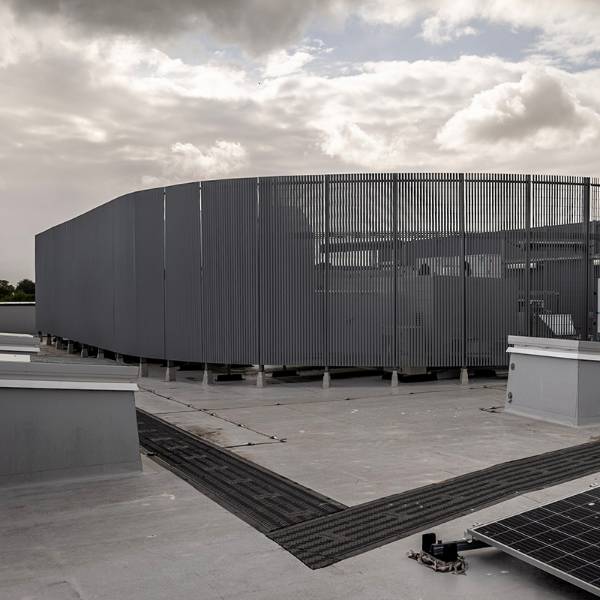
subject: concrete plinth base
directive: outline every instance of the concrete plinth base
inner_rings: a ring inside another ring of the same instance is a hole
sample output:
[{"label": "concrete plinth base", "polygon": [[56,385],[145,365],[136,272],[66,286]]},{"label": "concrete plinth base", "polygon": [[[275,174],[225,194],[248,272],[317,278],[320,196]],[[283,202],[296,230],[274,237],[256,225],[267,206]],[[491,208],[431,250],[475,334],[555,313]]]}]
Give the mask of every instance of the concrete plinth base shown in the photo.
[{"label": "concrete plinth base", "polygon": [[262,388],[264,387],[265,383],[265,377],[264,371],[259,371],[257,375],[257,379],[256,383],[257,387]]},{"label": "concrete plinth base", "polygon": [[168,382],[176,381],[176,369],[174,365],[169,361],[167,361],[167,366],[165,372],[165,381]]},{"label": "concrete plinth base", "polygon": [[88,348],[84,346],[83,348],[82,346],[81,352],[80,354],[81,358],[87,358],[89,355]]},{"label": "concrete plinth base", "polygon": [[461,368],[460,373],[460,384],[465,385],[469,384],[469,380],[468,371],[466,368]]},{"label": "concrete plinth base", "polygon": [[329,389],[331,384],[331,379],[329,371],[325,371],[323,375],[323,379],[322,384],[323,389]]},{"label": "concrete plinth base", "polygon": [[203,372],[202,384],[204,385],[208,385],[212,383],[212,374],[209,370],[205,368]]},{"label": "concrete plinth base", "polygon": [[74,344],[72,341],[68,341],[66,351],[67,349],[67,353],[74,353]]},{"label": "concrete plinth base", "polygon": [[138,372],[138,374],[140,378],[144,377],[148,377],[148,363],[146,359],[142,358],[140,358]]},{"label": "concrete plinth base", "polygon": [[115,356],[115,362],[118,364],[122,364],[124,363],[123,358],[124,357],[120,354],[116,353]]},{"label": "concrete plinth base", "polygon": [[392,386],[390,387],[398,387],[399,383],[398,370],[396,369],[395,368],[392,372],[390,385]]},{"label": "concrete plinth base", "polygon": [[104,359],[104,350],[99,348],[98,347],[96,358],[99,359]]}]

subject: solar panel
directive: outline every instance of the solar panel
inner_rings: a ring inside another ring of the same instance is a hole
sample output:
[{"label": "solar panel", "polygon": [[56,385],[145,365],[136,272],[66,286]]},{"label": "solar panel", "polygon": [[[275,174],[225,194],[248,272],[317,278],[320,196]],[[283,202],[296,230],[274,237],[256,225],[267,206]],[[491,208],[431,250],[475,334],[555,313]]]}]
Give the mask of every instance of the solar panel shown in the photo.
[{"label": "solar panel", "polygon": [[475,527],[467,531],[473,538],[484,542],[592,593],[600,597],[600,488],[594,488],[583,492],[492,523]]}]

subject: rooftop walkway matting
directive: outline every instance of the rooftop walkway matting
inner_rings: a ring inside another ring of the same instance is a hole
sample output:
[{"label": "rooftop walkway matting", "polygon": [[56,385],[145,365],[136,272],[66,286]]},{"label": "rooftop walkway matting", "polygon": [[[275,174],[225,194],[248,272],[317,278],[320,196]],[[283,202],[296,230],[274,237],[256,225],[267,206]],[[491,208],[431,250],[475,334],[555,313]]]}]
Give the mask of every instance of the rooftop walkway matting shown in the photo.
[{"label": "rooftop walkway matting", "polygon": [[219,504],[269,537],[312,569],[318,569],[411,535],[425,528],[434,526],[512,497],[591,474],[600,470],[600,442],[591,442],[500,464],[433,484],[350,507],[335,501],[147,413],[137,409],[140,444],[147,453]]}]

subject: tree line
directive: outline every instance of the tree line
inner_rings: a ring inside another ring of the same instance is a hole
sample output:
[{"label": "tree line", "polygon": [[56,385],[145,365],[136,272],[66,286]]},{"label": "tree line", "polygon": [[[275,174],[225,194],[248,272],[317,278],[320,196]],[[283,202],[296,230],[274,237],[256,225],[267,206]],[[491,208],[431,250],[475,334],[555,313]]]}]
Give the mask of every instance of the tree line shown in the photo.
[{"label": "tree line", "polygon": [[23,279],[13,286],[8,280],[0,280],[0,302],[20,302],[35,301],[35,283],[28,279]]}]

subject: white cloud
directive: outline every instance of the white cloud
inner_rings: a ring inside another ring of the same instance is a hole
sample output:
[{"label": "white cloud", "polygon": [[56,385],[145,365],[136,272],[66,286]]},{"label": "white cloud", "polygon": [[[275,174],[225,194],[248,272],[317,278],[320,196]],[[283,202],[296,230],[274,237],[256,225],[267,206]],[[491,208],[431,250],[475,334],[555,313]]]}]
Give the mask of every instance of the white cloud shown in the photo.
[{"label": "white cloud", "polygon": [[[600,112],[600,68],[568,72],[569,67],[540,69],[540,60],[530,57],[515,62],[492,57],[464,56],[456,60],[328,62],[325,49],[308,44],[272,51],[286,36],[261,42],[269,52],[256,61],[233,53],[184,54],[131,33],[85,33],[60,19],[29,21],[7,18],[0,8],[0,71],[4,91],[0,96],[0,171],[4,180],[4,194],[11,202],[0,203],[0,218],[6,233],[0,241],[0,277],[30,275],[32,243],[22,259],[12,253],[20,238],[32,241],[34,233],[131,189],[212,177],[368,170],[522,170],[597,175],[598,119]],[[562,3],[447,0],[370,0],[366,3],[339,0],[328,4],[327,14],[335,14],[342,4],[372,22],[388,17],[399,23],[430,21],[425,34],[438,43],[465,33],[478,20],[532,28],[536,15],[544,32],[536,51],[574,58],[588,57],[599,41],[580,35],[581,51],[574,42],[583,30],[586,15],[590,32],[598,21],[596,8],[584,9],[584,0]],[[308,1],[304,14],[317,14],[316,4]],[[297,31],[295,20],[285,31]]]},{"label": "white cloud", "polygon": [[519,145],[526,143],[533,148],[551,150],[566,146],[573,150],[573,146],[585,144],[596,138],[600,140],[600,113],[592,108],[582,105],[581,101],[566,88],[559,73],[553,73],[543,70],[533,70],[525,73],[518,82],[503,83],[474,95],[468,106],[454,114],[440,130],[436,139],[442,147],[461,151],[467,146],[511,143],[519,151]]},{"label": "white cloud", "polygon": [[297,51],[293,53],[288,53],[285,49],[271,53],[268,57],[265,65],[264,72],[265,77],[280,77],[292,74],[300,70],[315,58],[311,53],[304,51]]},{"label": "white cloud", "polygon": [[440,43],[474,33],[474,24],[488,23],[515,28],[523,28],[540,33],[531,50],[535,52],[549,53],[574,62],[587,61],[600,51],[600,37],[597,32],[600,26],[600,3],[596,0],[449,0],[367,0],[356,5],[356,10],[365,21],[376,23],[394,23],[401,26],[421,21],[423,38],[434,43]]},{"label": "white cloud", "polygon": [[217,140],[211,147],[199,147],[191,143],[184,143],[178,142],[172,145],[171,149],[172,157],[169,168],[172,174],[180,179],[203,179],[215,177],[224,174],[231,174],[246,165],[248,158],[245,148],[238,142],[222,140]]},{"label": "white cloud", "polygon": [[406,161],[405,144],[400,137],[367,131],[366,127],[350,121],[338,120],[340,121],[326,120],[314,124],[322,133],[321,149],[327,155],[335,158],[346,164],[356,165],[362,169],[368,169],[377,171],[392,170],[401,170]]},{"label": "white cloud", "polygon": [[478,31],[473,27],[468,25],[460,26],[455,25],[443,20],[438,16],[433,16],[424,20],[422,26],[422,37],[429,42],[433,44],[441,44],[466,36],[470,36],[477,35]]}]

